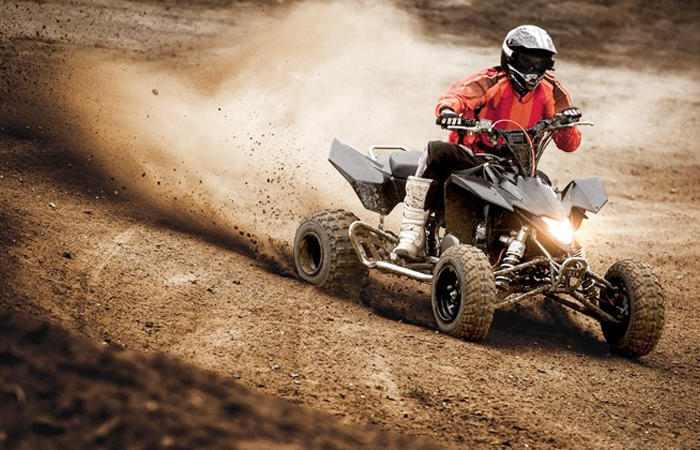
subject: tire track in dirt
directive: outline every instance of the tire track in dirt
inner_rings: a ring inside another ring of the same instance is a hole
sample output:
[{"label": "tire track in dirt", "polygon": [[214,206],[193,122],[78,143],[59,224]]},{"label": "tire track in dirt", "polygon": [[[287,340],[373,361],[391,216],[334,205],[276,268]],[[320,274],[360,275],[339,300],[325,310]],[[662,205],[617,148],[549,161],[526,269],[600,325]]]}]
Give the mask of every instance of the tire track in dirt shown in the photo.
[{"label": "tire track in dirt", "polygon": [[97,284],[100,282],[101,274],[107,264],[119,253],[123,251],[122,246],[134,239],[136,233],[143,227],[136,224],[119,233],[107,242],[103,242],[101,246],[92,254],[90,258],[93,262],[93,266],[89,273],[92,283]]}]

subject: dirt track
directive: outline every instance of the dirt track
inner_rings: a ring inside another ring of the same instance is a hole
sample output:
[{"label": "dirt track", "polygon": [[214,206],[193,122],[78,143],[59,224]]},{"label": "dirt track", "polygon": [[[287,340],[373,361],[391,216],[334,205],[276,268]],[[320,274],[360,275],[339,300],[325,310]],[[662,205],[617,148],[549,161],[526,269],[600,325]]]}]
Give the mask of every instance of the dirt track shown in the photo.
[{"label": "dirt track", "polygon": [[[567,2],[559,9],[535,2],[520,16],[494,1],[489,12],[447,1],[407,7],[405,15],[392,7],[304,4],[287,11],[288,4],[266,3],[149,1],[130,3],[103,0],[96,2],[9,1],[0,6],[3,55],[0,124],[1,307],[10,314],[0,314],[0,448],[123,446],[271,448],[418,446],[412,436],[445,448],[700,448],[699,261],[700,155],[697,151],[700,89],[696,80],[700,41],[691,30],[700,13],[693,2],[615,3]],[[667,292],[666,328],[658,348],[635,362],[609,354],[597,324],[551,305],[529,304],[498,313],[487,342],[476,345],[436,334],[429,307],[429,287],[387,276],[376,275],[364,295],[369,307],[325,295],[295,279],[288,263],[288,244],[299,216],[319,207],[346,207],[359,212],[359,204],[325,164],[327,145],[335,135],[360,148],[380,140],[417,147],[441,134],[430,122],[433,101],[450,82],[497,59],[499,37],[517,23],[535,21],[534,9],[543,14],[537,22],[550,29],[562,55],[557,73],[595,127],[584,130],[584,146],[573,155],[549,154],[543,164],[558,184],[593,173],[603,176],[611,202],[582,228],[580,237],[599,272],[618,259],[633,257],[652,263]],[[33,318],[53,324],[49,330],[22,322]],[[163,354],[181,361],[182,367],[150,355]],[[494,30],[467,39],[464,30]],[[394,130],[398,112],[409,130]],[[599,33],[597,29],[611,40],[601,50]],[[238,407],[257,420],[242,420]],[[481,49],[463,46],[476,40]]]}]

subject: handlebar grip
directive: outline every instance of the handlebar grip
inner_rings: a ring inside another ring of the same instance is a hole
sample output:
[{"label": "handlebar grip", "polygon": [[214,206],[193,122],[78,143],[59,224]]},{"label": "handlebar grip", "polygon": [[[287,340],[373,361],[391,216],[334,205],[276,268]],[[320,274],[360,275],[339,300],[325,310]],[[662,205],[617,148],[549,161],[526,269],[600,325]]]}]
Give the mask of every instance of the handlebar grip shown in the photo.
[{"label": "handlebar grip", "polygon": [[[464,127],[468,127],[472,128],[477,126],[479,122],[475,119],[473,119],[461,118],[460,122],[458,126]],[[442,125],[442,118],[437,117],[435,121],[436,125]]]}]

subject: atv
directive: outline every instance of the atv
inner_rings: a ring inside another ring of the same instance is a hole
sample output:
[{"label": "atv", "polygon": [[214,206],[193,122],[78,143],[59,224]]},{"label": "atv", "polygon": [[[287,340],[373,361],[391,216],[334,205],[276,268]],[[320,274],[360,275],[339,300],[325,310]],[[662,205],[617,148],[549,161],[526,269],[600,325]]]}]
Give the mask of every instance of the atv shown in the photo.
[{"label": "atv", "polygon": [[502,130],[489,121],[463,119],[461,124],[449,127],[461,134],[478,133],[495,145],[496,152],[483,155],[483,165],[452,173],[441,189],[426,225],[426,256],[416,260],[403,259],[393,253],[399,237],[385,227],[385,218],[404,198],[407,178],[415,174],[422,153],[399,146],[372,146],[365,155],[335,139],[331,144],[329,161],[350,184],[366,209],[379,215],[376,226],[360,220],[354,213],[343,210],[322,210],[306,216],[299,225],[294,240],[294,261],[300,278],[326,291],[345,296],[359,297],[371,269],[395,274],[431,284],[431,307],[439,331],[465,340],[480,341],[487,337],[495,311],[535,298],[547,298],[599,321],[604,336],[612,351],[633,358],[648,354],[659,341],[664,322],[664,294],[657,277],[647,263],[634,259],[624,259],[613,264],[603,276],[592,272],[584,248],[576,242],[575,235],[587,213],[598,213],[607,202],[607,195],[600,177],[576,179],[560,190],[552,186],[547,176],[538,169],[538,163],[556,131],[573,126],[593,125],[576,117],[558,115],[527,129]]}]

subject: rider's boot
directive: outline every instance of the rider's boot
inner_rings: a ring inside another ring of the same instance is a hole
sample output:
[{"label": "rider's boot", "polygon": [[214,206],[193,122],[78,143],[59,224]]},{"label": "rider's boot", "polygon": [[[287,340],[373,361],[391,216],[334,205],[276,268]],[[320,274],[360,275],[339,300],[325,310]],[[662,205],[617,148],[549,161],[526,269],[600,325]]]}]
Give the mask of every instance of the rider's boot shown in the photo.
[{"label": "rider's boot", "polygon": [[429,179],[410,176],[406,184],[406,195],[404,201],[403,217],[399,239],[400,242],[394,250],[395,254],[404,258],[415,259],[423,256],[425,251],[426,235],[425,228],[426,222],[430,212],[428,210],[428,197],[434,181]]}]

